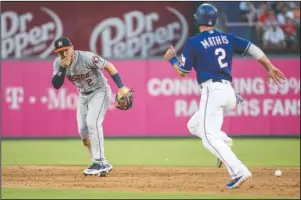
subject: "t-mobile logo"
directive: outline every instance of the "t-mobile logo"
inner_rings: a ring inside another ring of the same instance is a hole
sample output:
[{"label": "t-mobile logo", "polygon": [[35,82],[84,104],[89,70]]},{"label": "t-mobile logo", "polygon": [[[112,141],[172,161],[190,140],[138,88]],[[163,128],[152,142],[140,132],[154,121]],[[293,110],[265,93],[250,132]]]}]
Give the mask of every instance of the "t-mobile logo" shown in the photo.
[{"label": "t-mobile logo", "polygon": [[10,104],[9,107],[9,108],[13,110],[17,110],[20,109],[20,104],[23,103],[24,99],[24,91],[22,87],[10,87],[6,88],[6,102]]}]

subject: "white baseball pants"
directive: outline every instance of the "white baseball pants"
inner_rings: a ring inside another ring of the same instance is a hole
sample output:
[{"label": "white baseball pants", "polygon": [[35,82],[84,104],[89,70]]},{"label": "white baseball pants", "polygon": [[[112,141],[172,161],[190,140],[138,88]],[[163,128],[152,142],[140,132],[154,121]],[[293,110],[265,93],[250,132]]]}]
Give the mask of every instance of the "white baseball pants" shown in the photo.
[{"label": "white baseball pants", "polygon": [[200,106],[198,111],[192,116],[187,125],[190,132],[194,135],[200,137],[205,148],[217,157],[222,160],[228,171],[232,179],[237,178],[243,175],[249,171],[236,156],[232,151],[227,143],[231,140],[221,129],[223,121],[224,114],[228,111],[234,109],[236,105],[236,97],[234,89],[229,81],[223,81],[223,83],[217,82],[213,82],[210,80],[202,84],[201,97]]}]

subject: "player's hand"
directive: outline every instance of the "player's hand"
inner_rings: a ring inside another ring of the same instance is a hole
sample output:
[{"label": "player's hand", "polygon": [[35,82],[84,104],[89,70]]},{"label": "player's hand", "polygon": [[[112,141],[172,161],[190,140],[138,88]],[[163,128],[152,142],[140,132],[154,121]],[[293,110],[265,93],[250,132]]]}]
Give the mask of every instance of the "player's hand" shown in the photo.
[{"label": "player's hand", "polygon": [[118,97],[119,97],[123,96],[131,90],[131,89],[125,86],[122,87],[118,89],[118,95],[117,93]]},{"label": "player's hand", "polygon": [[60,59],[60,66],[64,68],[66,68],[70,66],[71,62],[71,57],[65,57],[67,58]]},{"label": "player's hand", "polygon": [[133,93],[132,95],[133,90],[128,88],[129,87],[124,86],[124,87],[118,89],[118,92],[116,96],[115,97],[115,104],[116,108],[123,110],[127,110],[131,108],[133,104]]},{"label": "player's hand", "polygon": [[173,57],[177,56],[176,55],[176,51],[173,46],[169,46],[171,47],[166,51],[164,58],[168,61]]},{"label": "player's hand", "polygon": [[272,81],[278,85],[278,84],[282,84],[282,81],[285,80],[285,75],[277,68],[273,66],[268,72],[269,83],[270,82]]},{"label": "player's hand", "polygon": [[236,104],[242,103],[244,100],[244,98],[239,94],[241,93],[236,93]]}]

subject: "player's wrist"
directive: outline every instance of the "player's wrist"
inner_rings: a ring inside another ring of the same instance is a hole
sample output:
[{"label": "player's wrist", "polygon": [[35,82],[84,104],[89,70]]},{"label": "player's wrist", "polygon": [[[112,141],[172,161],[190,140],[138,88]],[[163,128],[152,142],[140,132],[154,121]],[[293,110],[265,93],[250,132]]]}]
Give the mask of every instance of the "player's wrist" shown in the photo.
[{"label": "player's wrist", "polygon": [[64,77],[66,73],[66,68],[65,68],[61,66],[60,66],[59,70],[57,74],[60,76]]},{"label": "player's wrist", "polygon": [[124,87],[124,85],[119,74],[117,73],[115,73],[115,74],[111,76],[113,80],[119,89],[123,87]]},{"label": "player's wrist", "polygon": [[60,66],[59,71],[64,72],[66,71],[66,67]]},{"label": "player's wrist", "polygon": [[172,66],[174,66],[174,64],[178,62],[178,60],[175,56],[173,57],[169,60],[169,61]]}]

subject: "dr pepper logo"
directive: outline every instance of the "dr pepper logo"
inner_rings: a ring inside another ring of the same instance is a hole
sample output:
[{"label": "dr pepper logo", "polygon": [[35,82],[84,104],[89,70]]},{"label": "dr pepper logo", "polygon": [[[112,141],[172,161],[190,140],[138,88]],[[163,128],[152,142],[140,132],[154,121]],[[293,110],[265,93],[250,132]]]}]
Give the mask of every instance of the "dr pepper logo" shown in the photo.
[{"label": "dr pepper logo", "polygon": [[[181,48],[186,40],[188,35],[188,25],[182,13],[171,7],[166,7],[161,9],[161,12],[156,11],[150,12],[143,12],[139,10],[133,10],[123,14],[123,17],[110,17],[97,24],[92,32],[90,40],[90,51],[98,53],[105,57],[111,57],[124,58],[137,56],[145,58],[145,57],[159,55],[166,51],[166,50],[172,42],[177,50]],[[169,16],[170,22],[161,22]]]},{"label": "dr pepper logo", "polygon": [[54,50],[53,43],[55,39],[63,34],[63,28],[61,20],[55,12],[45,7],[41,7],[40,10],[34,11],[30,11],[23,13],[18,13],[14,11],[10,10],[1,13],[1,48],[2,58],[12,57],[15,58],[21,58],[27,56],[38,56],[41,58],[45,58],[51,54]]}]

